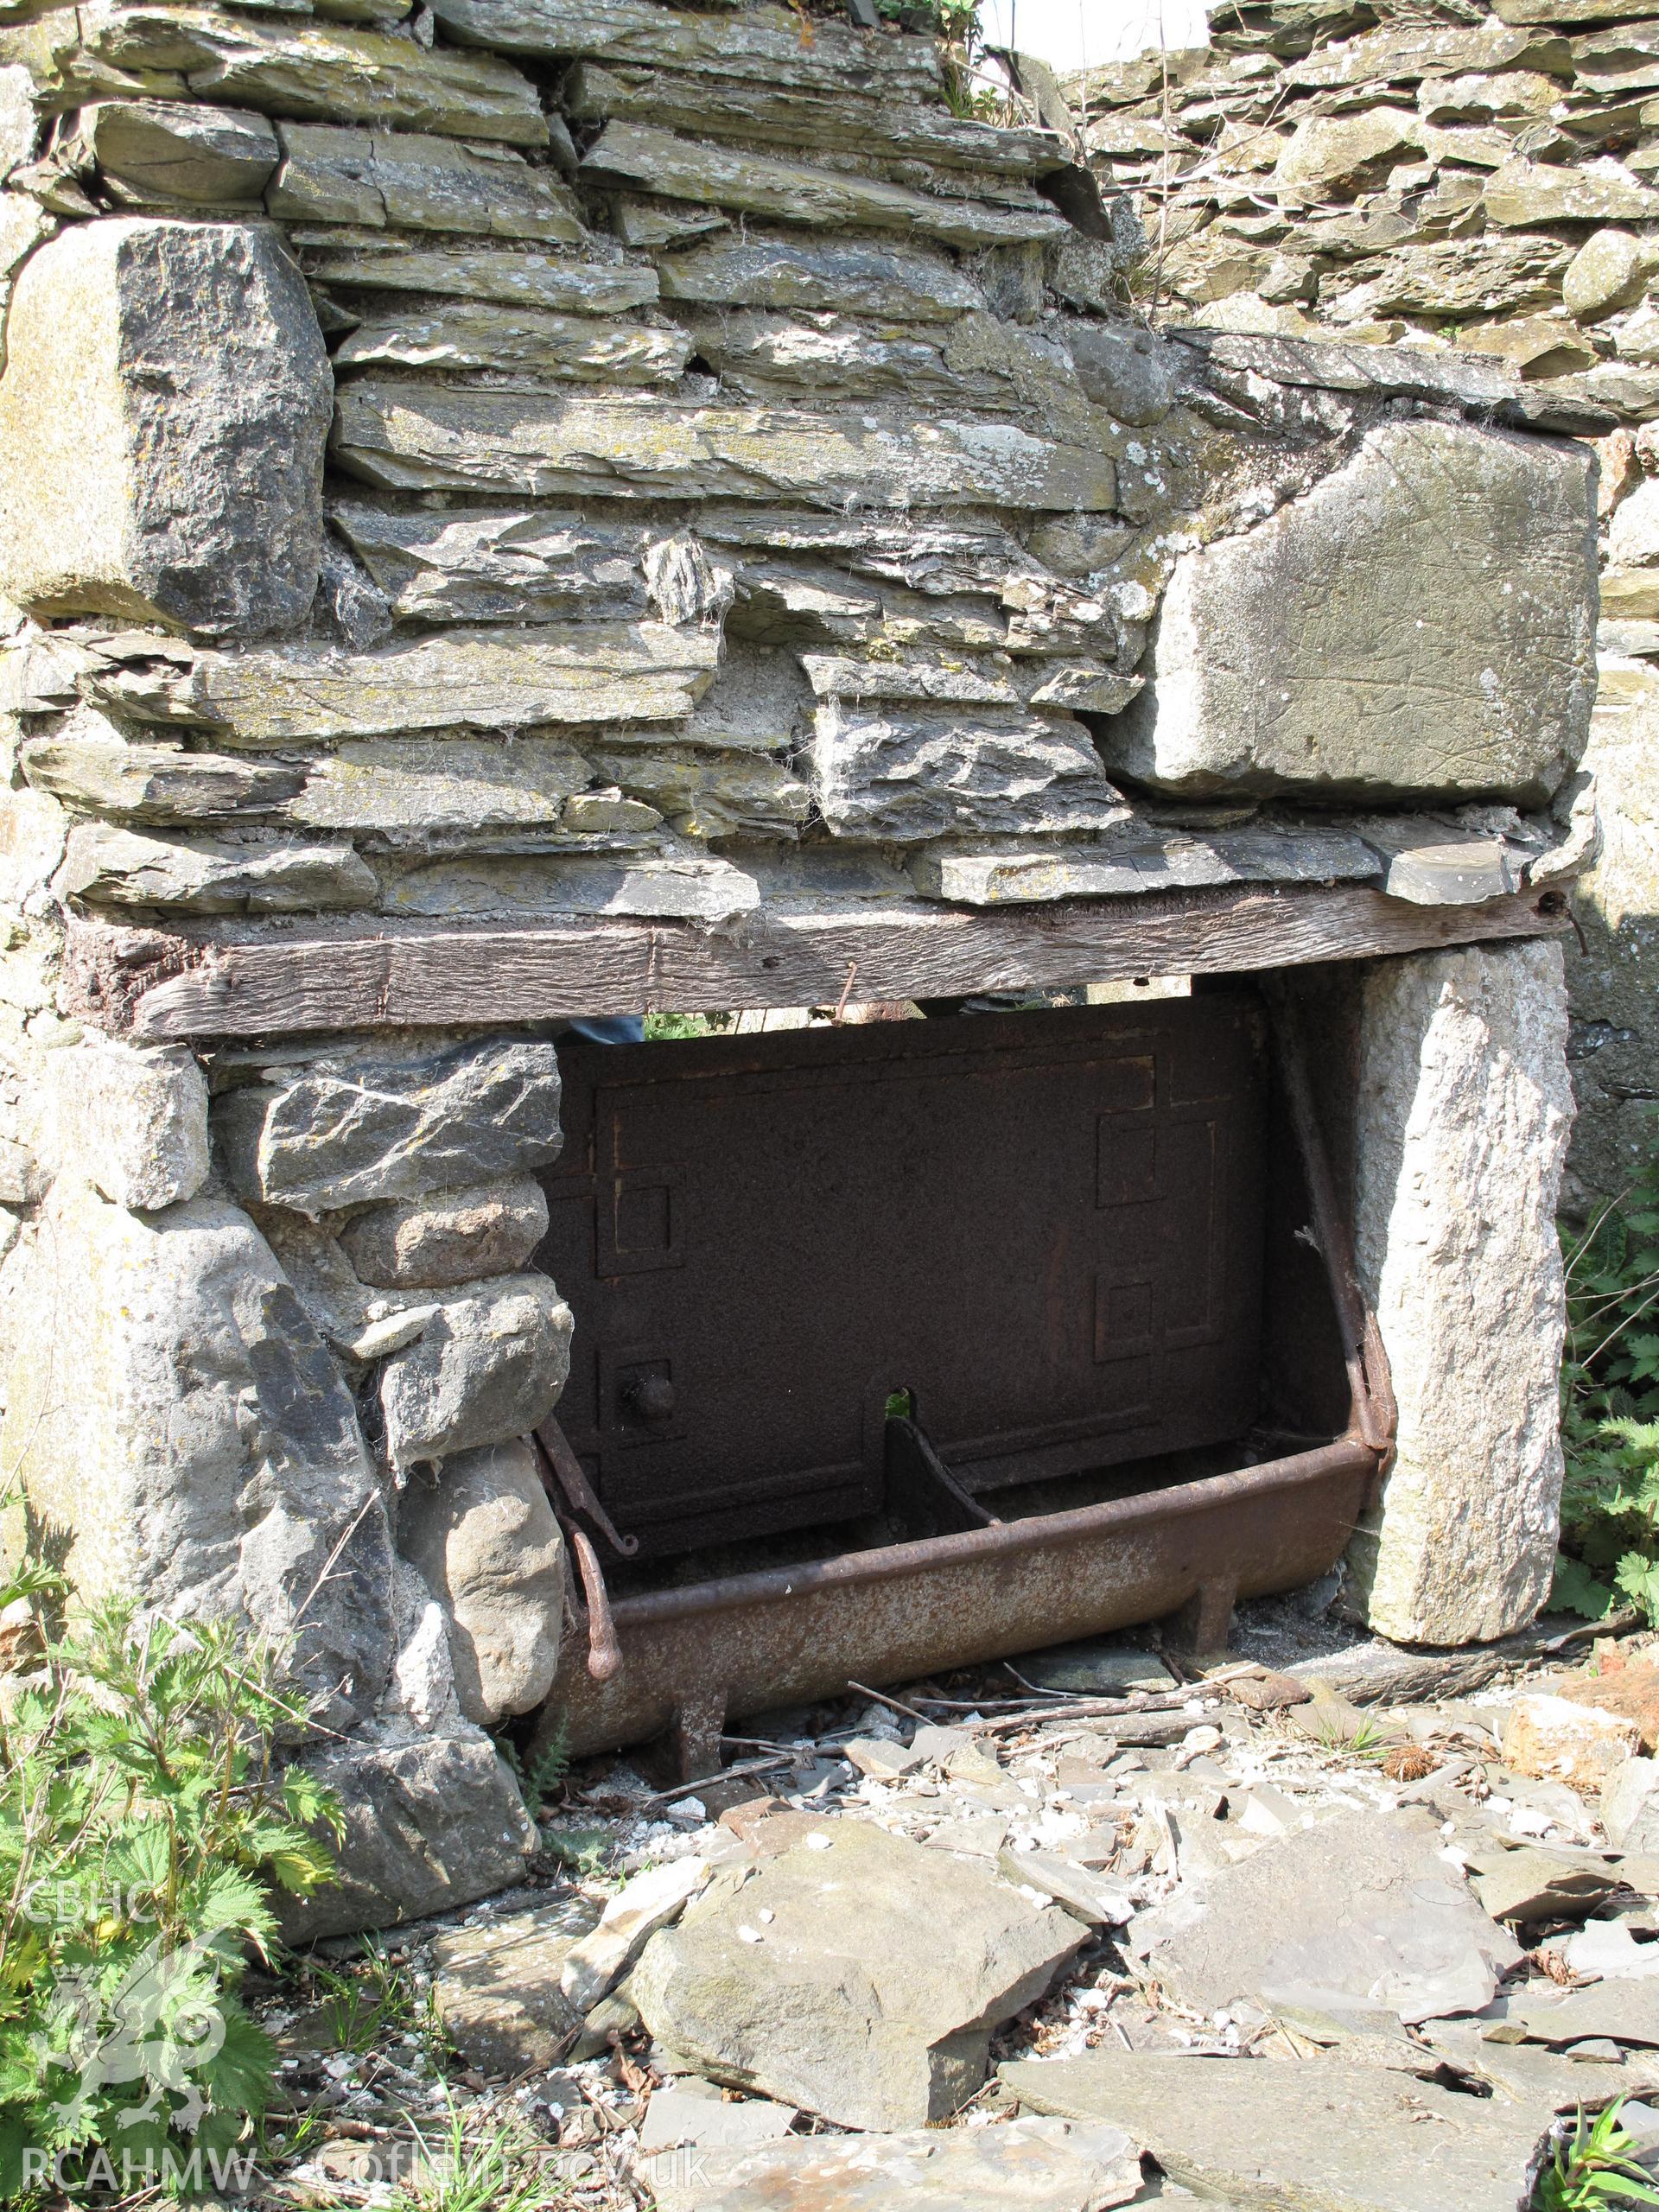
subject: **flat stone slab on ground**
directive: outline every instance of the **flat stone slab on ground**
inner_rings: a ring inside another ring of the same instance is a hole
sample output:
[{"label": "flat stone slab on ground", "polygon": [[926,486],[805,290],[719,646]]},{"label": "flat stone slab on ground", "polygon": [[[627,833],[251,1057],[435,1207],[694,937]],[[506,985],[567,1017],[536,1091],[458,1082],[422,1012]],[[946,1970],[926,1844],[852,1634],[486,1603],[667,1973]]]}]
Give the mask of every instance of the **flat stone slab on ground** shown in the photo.
[{"label": "flat stone slab on ground", "polygon": [[1209,2200],[1217,2196],[1262,2212],[1518,2212],[1531,2156],[1554,2115],[1547,2101],[1534,2107],[1453,2092],[1385,2069],[1337,2060],[1225,2060],[1101,2050],[1081,2059],[1007,2063],[999,2074],[1027,2109],[1123,2127],[1175,2179]]},{"label": "flat stone slab on ground", "polygon": [[896,2205],[938,2212],[1101,2212],[1140,2196],[1141,2161],[1128,2134],[1119,2128],[1038,2118],[987,2126],[852,2139],[802,2138],[756,2152],[709,2155],[698,2160],[702,2178],[681,2187],[665,2180],[653,2183],[661,2212],[891,2212]]},{"label": "flat stone slab on ground", "polygon": [[1513,1997],[1494,2012],[1493,2022],[1487,2029],[1488,2038],[1505,2039],[1510,2031],[1516,2038],[1563,2047],[1604,2037],[1629,2046],[1659,2047],[1659,1980],[1620,1980],[1563,1992],[1534,1994],[1532,1991]]},{"label": "flat stone slab on ground", "polygon": [[1039,1688],[1058,1691],[1102,1693],[1170,1690],[1176,1687],[1175,1678],[1153,1653],[1141,1649],[1128,1649],[1096,1640],[1084,1640],[1023,1656],[1013,1663],[1019,1675]]},{"label": "flat stone slab on ground", "polygon": [[1183,2001],[1212,2011],[1239,1999],[1332,2011],[1385,2005],[1408,2022],[1477,2011],[1491,2001],[1499,1974],[1522,1955],[1512,1937],[1490,1919],[1442,1852],[1439,1827],[1425,1813],[1366,1810],[1344,1814],[1274,1841],[1136,1923],[1135,1942],[1154,1971]]},{"label": "flat stone slab on ground", "polygon": [[796,2104],[847,2126],[890,2131],[920,2126],[950,2114],[982,2083],[992,2030],[1036,1999],[1086,1937],[1080,1922],[1052,1907],[1038,1908],[989,1873],[849,1818],[830,1830],[825,1848],[816,1836],[760,1865],[744,1879],[724,1871],[675,1927],[652,1937],[633,1972],[629,1988],[652,2034],[715,2079]]},{"label": "flat stone slab on ground", "polygon": [[581,2018],[560,1988],[560,1969],[591,1915],[574,1916],[566,1904],[512,1915],[483,1925],[444,1934],[433,1945],[434,1988],[445,2032],[467,2064],[486,2074],[511,2075],[552,2067]]},{"label": "flat stone slab on ground", "polygon": [[686,2145],[725,2152],[746,2152],[787,2136],[798,2115],[794,2107],[762,2099],[727,2100],[717,2088],[690,2075],[653,2093],[640,2132],[640,2152],[645,2158]]}]

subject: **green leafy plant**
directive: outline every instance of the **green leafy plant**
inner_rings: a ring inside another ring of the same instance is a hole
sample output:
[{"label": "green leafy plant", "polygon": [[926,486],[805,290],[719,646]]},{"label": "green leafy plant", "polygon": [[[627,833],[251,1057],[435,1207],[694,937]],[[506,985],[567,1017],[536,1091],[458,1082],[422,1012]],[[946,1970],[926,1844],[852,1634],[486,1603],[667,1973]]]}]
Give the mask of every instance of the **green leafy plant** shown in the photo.
[{"label": "green leafy plant", "polygon": [[562,1790],[571,1764],[568,1726],[562,1721],[539,1751],[527,1760],[512,1739],[505,1736],[495,1738],[496,1747],[514,1777],[527,1811],[533,1821]]},{"label": "green leafy plant", "polygon": [[1570,2133],[1556,2139],[1535,2195],[1538,2212],[1613,2212],[1613,2209],[1637,2205],[1659,2206],[1659,2192],[1652,2186],[1652,2178],[1636,2158],[1637,2142],[1621,2126],[1619,2116],[1624,2100],[1619,2099],[1590,2121],[1580,2106]]},{"label": "green leafy plant", "polygon": [[1562,1500],[1562,1540],[1551,1602],[1594,1620],[1630,1603],[1659,1625],[1659,1144],[1641,1173],[1621,1198],[1604,1207],[1581,1234],[1565,1243],[1568,1318],[1562,1390],[1562,1435],[1567,1469]]},{"label": "green leafy plant", "polygon": [[[332,1853],[315,1832],[340,1834],[339,1807],[303,1767],[276,1767],[277,1733],[302,1718],[283,1686],[278,1653],[244,1643],[227,1624],[179,1624],[113,1601],[89,1611],[66,1636],[41,1632],[34,1673],[7,1678],[0,1701],[0,2196],[14,2202],[67,2173],[81,2177],[67,2192],[79,2202],[143,2177],[147,2186],[209,2186],[200,2160],[221,2158],[245,2136],[269,2096],[275,2053],[236,1995],[250,1949],[267,1955],[276,1935],[271,1888],[307,1895],[331,1875]],[[32,1597],[58,1596],[37,1573],[22,1578]]]},{"label": "green leafy plant", "polygon": [[571,2201],[554,2178],[540,2171],[537,2155],[515,2139],[512,2129],[502,2126],[480,2142],[467,2138],[465,2115],[451,2103],[442,2139],[423,2143],[420,2172],[392,2201],[391,2212],[536,2212]]}]

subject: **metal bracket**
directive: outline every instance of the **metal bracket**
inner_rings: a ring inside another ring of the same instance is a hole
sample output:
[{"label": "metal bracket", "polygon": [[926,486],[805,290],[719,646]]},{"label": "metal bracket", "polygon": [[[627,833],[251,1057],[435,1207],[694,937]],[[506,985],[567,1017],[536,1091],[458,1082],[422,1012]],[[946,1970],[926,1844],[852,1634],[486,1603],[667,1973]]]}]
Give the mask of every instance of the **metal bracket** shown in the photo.
[{"label": "metal bracket", "polygon": [[999,1517],[977,1503],[947,1467],[921,1427],[912,1419],[889,1416],[885,1426],[885,1491],[887,1506],[901,1518],[906,1540],[925,1539],[1000,1525]]},{"label": "metal bracket", "polygon": [[621,1535],[610,1520],[556,1419],[550,1415],[535,1432],[535,1439],[569,1514],[592,1535],[602,1540],[620,1559],[632,1559],[639,1550],[638,1538]]}]

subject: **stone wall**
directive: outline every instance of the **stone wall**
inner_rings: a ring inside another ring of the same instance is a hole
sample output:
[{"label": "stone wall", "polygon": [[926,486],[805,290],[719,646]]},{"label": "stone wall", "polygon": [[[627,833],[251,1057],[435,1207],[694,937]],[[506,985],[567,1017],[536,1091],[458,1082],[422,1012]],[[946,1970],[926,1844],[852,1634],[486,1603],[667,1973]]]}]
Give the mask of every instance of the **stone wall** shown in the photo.
[{"label": "stone wall", "polygon": [[1659,7],[1632,0],[1434,0],[1404,14],[1370,0],[1229,0],[1212,16],[1213,51],[1153,55],[1071,80],[1066,91],[1093,168],[1109,189],[1133,191],[1150,244],[1133,289],[1159,326],[1459,353],[1511,365],[1541,400],[1592,401],[1610,416],[1600,442],[1603,551],[1600,690],[1590,760],[1601,783],[1604,841],[1578,901],[1589,949],[1570,963],[1574,1079],[1581,1110],[1567,1190],[1575,1211],[1624,1187],[1637,1154],[1652,1141],[1648,1108],[1658,1096],[1659,874],[1659,313],[1649,289],[1659,270]]},{"label": "stone wall", "polygon": [[682,13],[649,0],[336,0],[218,9],[100,0],[73,10],[9,6],[0,24],[0,240],[9,293],[0,390],[0,728],[8,784],[0,810],[0,1157],[6,1471],[84,1592],[123,1586],[179,1611],[226,1611],[283,1638],[330,1748],[299,1747],[352,1782],[351,1880],[313,1929],[481,1894],[521,1863],[526,1821],[485,1731],[540,1702],[553,1680],[566,1562],[525,1436],[555,1406],[570,1359],[570,1313],[531,1261],[546,1223],[536,1174],[559,1149],[557,1053],[550,1025],[291,1031],[152,1048],[122,1037],[128,967],[219,944],[397,939],[440,920],[512,931],[576,916],[734,930],[761,909],[858,918],[1248,884],[1363,885],[1403,906],[1471,908],[1570,878],[1589,849],[1580,761],[1592,709],[1595,404],[1484,364],[1238,337],[1226,353],[1152,334],[1120,308],[1134,226],[1093,194],[1058,136],[954,116],[931,41],[764,8]]}]

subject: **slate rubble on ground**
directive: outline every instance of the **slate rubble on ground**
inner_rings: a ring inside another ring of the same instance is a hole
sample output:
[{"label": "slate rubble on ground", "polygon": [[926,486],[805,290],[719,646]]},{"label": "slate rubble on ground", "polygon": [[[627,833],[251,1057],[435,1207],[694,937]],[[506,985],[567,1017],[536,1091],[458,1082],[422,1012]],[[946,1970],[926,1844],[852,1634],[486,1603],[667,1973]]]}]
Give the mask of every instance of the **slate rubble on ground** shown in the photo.
[{"label": "slate rubble on ground", "polygon": [[[775,1747],[774,1796],[731,1804],[755,1779],[660,1798],[627,1763],[591,1762],[541,1820],[540,1885],[396,1942],[429,1984],[480,2128],[501,2124],[589,2203],[625,2205],[644,2184],[664,2212],[739,2212],[905,2202],[1062,2212],[1187,2199],[1292,2212],[1515,2212],[1559,2116],[1625,2096],[1640,2139],[1659,2145],[1659,1860],[1609,1838],[1599,1800],[1554,1779],[1539,1718],[1617,1707],[1650,1749],[1659,1737],[1659,1639],[1568,1649],[1487,1681],[1479,1653],[1440,1658],[1478,1687],[1416,1705],[1388,1689],[1398,1657],[1380,1644],[1336,1652],[1292,1602],[1255,1609],[1236,1658],[1204,1668],[1116,1639],[895,1693],[925,1720],[861,1700],[753,1724],[734,1760]],[[386,2088],[324,2076],[309,2095],[325,2126],[383,2127]],[[286,2177],[282,2202],[368,2206],[370,2193],[317,2195],[317,2155]]]}]

